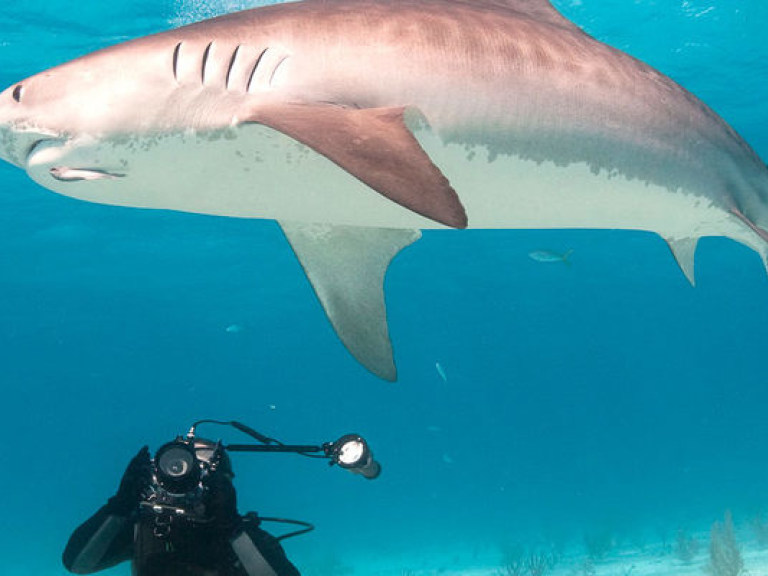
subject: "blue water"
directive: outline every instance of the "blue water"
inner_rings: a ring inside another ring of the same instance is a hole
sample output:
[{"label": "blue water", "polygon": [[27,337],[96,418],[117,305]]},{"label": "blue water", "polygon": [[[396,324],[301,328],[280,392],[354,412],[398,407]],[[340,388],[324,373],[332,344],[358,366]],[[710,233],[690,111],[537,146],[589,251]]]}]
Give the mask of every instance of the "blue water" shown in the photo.
[{"label": "blue water", "polygon": [[[608,529],[627,538],[665,538],[680,527],[704,530],[728,508],[743,525],[768,504],[768,388],[764,364],[768,339],[768,280],[758,257],[746,248],[722,238],[702,240],[696,257],[697,288],[690,288],[661,239],[650,233],[615,231],[550,231],[430,232],[395,259],[386,281],[390,325],[401,379],[395,385],[377,380],[355,363],[336,339],[276,223],[98,206],[60,197],[33,184],[21,170],[0,163],[0,372],[4,441],[0,462],[0,555],[3,574],[64,574],[58,558],[71,530],[114,493],[127,460],[145,443],[155,449],[200,418],[238,419],[287,442],[322,442],[354,430],[368,437],[385,471],[372,483],[315,461],[289,456],[235,455],[241,509],[308,520],[319,525],[315,533],[285,543],[290,556],[306,574],[356,572],[386,555],[392,563],[414,551],[435,550],[444,556],[434,570],[466,564],[509,541],[555,539],[577,547],[585,533]],[[652,64],[697,94],[734,126],[765,160],[768,156],[768,5],[762,0],[558,0],[554,4],[589,33]],[[103,46],[220,12],[247,6],[248,2],[205,2],[13,0],[0,6],[0,83],[4,87],[45,68]],[[537,262],[527,255],[534,250],[571,251],[570,264]],[[233,432],[209,428],[199,430],[233,443],[244,439]]]}]

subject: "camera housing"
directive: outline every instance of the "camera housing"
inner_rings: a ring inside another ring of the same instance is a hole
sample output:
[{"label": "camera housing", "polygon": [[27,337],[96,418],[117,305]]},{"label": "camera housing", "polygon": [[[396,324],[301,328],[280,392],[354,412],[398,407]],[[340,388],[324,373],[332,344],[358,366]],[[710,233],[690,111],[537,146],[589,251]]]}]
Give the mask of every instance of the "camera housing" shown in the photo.
[{"label": "camera housing", "polygon": [[204,497],[208,489],[206,480],[220,468],[226,456],[221,444],[198,438],[184,438],[180,436],[173,441],[166,443],[158,449],[152,461],[150,484],[141,505],[141,509],[158,516],[179,517],[198,522],[208,521],[205,512]]},{"label": "camera housing", "polygon": [[163,446],[157,451],[153,463],[153,476],[158,485],[173,494],[184,494],[194,489],[200,482],[204,464],[198,460],[194,449],[189,442],[181,441],[174,441]]}]

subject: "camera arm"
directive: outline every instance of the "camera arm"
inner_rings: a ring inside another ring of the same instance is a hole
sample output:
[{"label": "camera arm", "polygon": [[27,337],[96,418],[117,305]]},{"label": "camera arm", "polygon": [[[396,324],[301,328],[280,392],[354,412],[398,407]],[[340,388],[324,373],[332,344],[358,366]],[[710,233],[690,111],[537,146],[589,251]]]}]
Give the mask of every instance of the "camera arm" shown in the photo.
[{"label": "camera arm", "polygon": [[234,421],[200,420],[193,424],[187,436],[194,439],[196,428],[199,424],[206,423],[231,426],[257,440],[261,444],[236,444],[222,445],[223,449],[230,452],[294,453],[308,457],[329,459],[331,465],[335,464],[354,473],[359,474],[368,479],[374,479],[380,474],[381,468],[380,464],[375,460],[367,442],[358,434],[347,434],[332,442],[326,442],[321,445],[295,445],[285,444],[273,438],[268,437],[239,422]]},{"label": "camera arm", "polygon": [[309,455],[315,453],[324,452],[323,446],[311,445],[296,445],[274,444],[229,444],[222,447],[229,452],[260,452],[283,453],[296,453]]}]

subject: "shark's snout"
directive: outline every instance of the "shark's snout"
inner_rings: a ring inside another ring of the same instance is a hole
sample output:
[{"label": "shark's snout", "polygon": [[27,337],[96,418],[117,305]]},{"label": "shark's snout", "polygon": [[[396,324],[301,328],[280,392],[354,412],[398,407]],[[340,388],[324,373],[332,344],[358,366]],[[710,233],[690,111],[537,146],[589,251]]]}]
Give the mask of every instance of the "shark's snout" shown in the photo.
[{"label": "shark's snout", "polygon": [[0,159],[12,164],[20,168],[25,168],[24,161],[27,155],[23,149],[24,147],[19,145],[18,138],[11,127],[7,125],[0,125]]},{"label": "shark's snout", "polygon": [[10,163],[22,169],[26,169],[30,158],[42,143],[58,138],[58,133],[38,126],[31,118],[30,110],[24,103],[24,83],[18,83],[8,88],[0,94],[0,159]]},{"label": "shark's snout", "polygon": [[0,93],[0,158],[22,169],[26,169],[29,158],[40,143],[58,137],[57,133],[44,127],[42,122],[36,116],[36,108],[33,103],[29,103],[29,85],[33,81],[29,79],[10,86]]}]

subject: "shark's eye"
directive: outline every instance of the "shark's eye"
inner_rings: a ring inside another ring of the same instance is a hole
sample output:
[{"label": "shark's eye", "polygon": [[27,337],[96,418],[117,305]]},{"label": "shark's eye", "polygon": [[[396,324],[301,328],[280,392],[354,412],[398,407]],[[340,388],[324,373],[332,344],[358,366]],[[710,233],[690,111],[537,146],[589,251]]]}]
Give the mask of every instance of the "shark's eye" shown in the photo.
[{"label": "shark's eye", "polygon": [[20,103],[21,101],[22,96],[23,92],[23,85],[19,84],[14,89],[12,94],[13,98],[15,101]]}]

